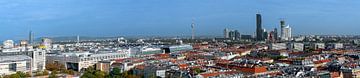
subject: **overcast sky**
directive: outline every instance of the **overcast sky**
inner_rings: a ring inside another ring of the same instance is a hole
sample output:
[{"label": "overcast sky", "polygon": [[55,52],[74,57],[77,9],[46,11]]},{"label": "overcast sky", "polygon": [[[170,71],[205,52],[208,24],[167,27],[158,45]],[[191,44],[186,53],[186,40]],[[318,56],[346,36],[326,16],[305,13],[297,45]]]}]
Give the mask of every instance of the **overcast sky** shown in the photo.
[{"label": "overcast sky", "polygon": [[27,39],[28,32],[31,30],[35,32],[35,37],[46,37],[69,36],[81,35],[84,36],[94,36],[151,35],[184,36],[191,36],[191,19],[195,19],[197,35],[221,35],[224,28],[236,29],[245,34],[252,34],[255,30],[255,13],[259,10],[263,17],[263,26],[268,30],[275,28],[279,28],[279,18],[285,18],[287,23],[292,27],[294,34],[340,34],[359,35],[360,31],[360,0],[0,0],[0,40],[11,39]]}]

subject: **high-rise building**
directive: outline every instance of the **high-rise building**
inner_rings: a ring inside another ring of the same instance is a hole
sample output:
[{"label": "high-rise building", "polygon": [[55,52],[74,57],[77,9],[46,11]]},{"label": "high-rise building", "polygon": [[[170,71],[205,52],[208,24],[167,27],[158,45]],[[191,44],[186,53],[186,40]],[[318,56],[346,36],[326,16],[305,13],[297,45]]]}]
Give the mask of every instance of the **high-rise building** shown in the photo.
[{"label": "high-rise building", "polygon": [[288,41],[292,39],[292,35],[291,28],[289,25],[285,27],[281,30],[283,30],[283,34],[282,35],[281,40],[286,41]]},{"label": "high-rise building", "polygon": [[274,28],[272,38],[273,36],[273,38],[276,42],[278,39],[278,32],[277,28]]},{"label": "high-rise building", "polygon": [[240,40],[241,39],[241,35],[238,31],[238,30],[233,31],[235,32],[235,40]]},{"label": "high-rise building", "polygon": [[281,19],[280,22],[280,28],[281,26],[280,31],[280,36],[281,40],[283,40],[284,32],[286,31],[282,30],[285,28],[285,20]]},{"label": "high-rise building", "polygon": [[230,30],[227,28],[225,28],[224,31],[224,38],[229,38],[229,34]]},{"label": "high-rise building", "polygon": [[263,35],[263,40],[267,39],[268,37],[269,36],[267,31],[265,30],[267,29],[263,29],[263,33],[262,37]]},{"label": "high-rise building", "polygon": [[261,15],[262,14],[258,13],[256,15],[256,40],[259,41],[263,41],[264,40],[263,36],[264,38],[263,34],[265,33],[263,33],[262,22]]},{"label": "high-rise building", "polygon": [[195,39],[195,28],[194,30],[195,24],[193,19],[191,26],[192,30],[192,35],[191,39]]},{"label": "high-rise building", "polygon": [[241,39],[241,35],[237,30],[233,30],[229,32],[229,38],[233,40],[240,40]]},{"label": "high-rise building", "polygon": [[29,43],[30,45],[33,44],[34,40],[34,34],[31,30],[29,33]]},{"label": "high-rise building", "polygon": [[81,36],[77,35],[77,43],[80,43],[80,37]]}]

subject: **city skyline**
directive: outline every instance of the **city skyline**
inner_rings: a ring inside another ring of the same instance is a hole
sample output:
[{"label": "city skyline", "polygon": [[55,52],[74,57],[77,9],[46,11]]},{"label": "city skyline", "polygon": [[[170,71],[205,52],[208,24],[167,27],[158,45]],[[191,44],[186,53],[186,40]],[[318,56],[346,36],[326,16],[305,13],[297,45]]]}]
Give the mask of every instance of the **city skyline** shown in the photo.
[{"label": "city skyline", "polygon": [[256,23],[255,13],[259,10],[262,16],[262,23],[263,28],[270,30],[274,28],[280,29],[279,18],[284,18],[292,27],[294,35],[305,35],[314,34],[327,35],[331,34],[348,35],[355,35],[360,33],[356,30],[358,27],[356,21],[360,15],[356,8],[360,6],[356,4],[355,0],[342,1],[330,0],[308,1],[291,1],[281,0],[271,1],[251,0],[237,1],[233,0],[221,1],[160,1],[153,0],[141,2],[128,0],[118,1],[74,1],[68,0],[46,1],[34,1],[8,0],[4,1],[0,1],[0,9],[4,9],[0,17],[0,33],[2,33],[0,40],[12,39],[19,40],[28,38],[28,33],[30,30],[34,32],[36,37],[44,37],[73,36],[77,35],[86,36],[118,36],[141,35],[153,35],[176,36],[191,36],[191,28],[192,18],[195,18],[196,26],[196,35],[214,35],[221,36],[224,28],[238,29],[240,33],[252,35],[255,31]]},{"label": "city skyline", "polygon": [[0,78],[360,78],[360,32],[357,20],[360,20],[359,0],[240,0],[146,0],[142,1],[136,0],[0,0]]}]

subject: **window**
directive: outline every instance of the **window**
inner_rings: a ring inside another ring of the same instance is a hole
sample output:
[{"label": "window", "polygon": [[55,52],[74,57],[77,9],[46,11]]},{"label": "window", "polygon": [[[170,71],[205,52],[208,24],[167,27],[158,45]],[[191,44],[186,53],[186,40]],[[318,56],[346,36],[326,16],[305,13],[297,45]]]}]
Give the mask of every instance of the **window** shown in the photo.
[{"label": "window", "polygon": [[16,71],[16,65],[18,64],[14,63],[11,63],[13,64],[9,64],[9,71]]},{"label": "window", "polygon": [[30,70],[31,68],[31,64],[32,63],[28,62],[26,64],[26,69]]},{"label": "window", "polygon": [[42,55],[42,52],[38,52],[38,55]]}]

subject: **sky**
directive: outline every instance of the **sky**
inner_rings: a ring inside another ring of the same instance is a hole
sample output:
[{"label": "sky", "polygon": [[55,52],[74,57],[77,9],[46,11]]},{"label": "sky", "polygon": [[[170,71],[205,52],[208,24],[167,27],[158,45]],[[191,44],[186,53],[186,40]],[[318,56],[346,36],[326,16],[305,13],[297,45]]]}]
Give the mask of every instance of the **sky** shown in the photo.
[{"label": "sky", "polygon": [[311,34],[328,35],[360,35],[360,21],[360,0],[0,0],[0,40],[11,39],[17,40],[22,39],[27,39],[30,29],[34,32],[36,37],[47,37],[74,36],[78,35],[83,36],[140,36],[148,35],[169,36],[191,36],[191,23],[194,18],[196,35],[222,35],[223,28],[228,28],[240,31],[243,34],[253,34],[255,31],[255,13],[260,12],[263,17],[263,27],[269,30],[279,27],[279,18],[285,18],[287,24],[291,26],[294,35],[307,35]]}]

